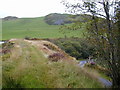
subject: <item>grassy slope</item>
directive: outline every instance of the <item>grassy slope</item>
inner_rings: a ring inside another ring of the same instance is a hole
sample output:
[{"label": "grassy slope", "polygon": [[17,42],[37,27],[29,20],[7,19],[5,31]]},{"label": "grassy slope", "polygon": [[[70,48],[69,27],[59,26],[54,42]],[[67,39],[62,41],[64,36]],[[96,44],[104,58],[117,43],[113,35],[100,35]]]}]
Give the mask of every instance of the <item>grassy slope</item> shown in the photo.
[{"label": "grassy slope", "polygon": [[[44,17],[40,17],[36,18],[21,18],[16,20],[4,21],[3,20],[3,24],[1,25],[3,25],[2,36],[3,38],[2,39],[18,38],[31,37],[47,38],[55,38],[64,37],[64,34],[62,33],[60,33],[60,26],[54,25],[49,25],[44,22]],[[67,36],[77,36],[81,37],[81,35],[82,37],[81,32],[83,32],[83,30],[79,30],[77,31],[71,31],[70,33],[66,32],[67,34]]]},{"label": "grassy slope", "polygon": [[88,73],[84,73],[82,69],[78,67],[75,63],[70,61],[58,62],[52,62],[48,61],[48,59],[44,57],[40,50],[38,48],[31,45],[26,42],[20,40],[15,42],[16,43],[20,46],[18,48],[18,46],[13,48],[9,58],[3,61],[3,87],[12,87],[37,88],[75,88],[98,88],[102,87],[101,84],[96,81],[93,76],[94,76],[92,71],[92,76],[91,77]]}]

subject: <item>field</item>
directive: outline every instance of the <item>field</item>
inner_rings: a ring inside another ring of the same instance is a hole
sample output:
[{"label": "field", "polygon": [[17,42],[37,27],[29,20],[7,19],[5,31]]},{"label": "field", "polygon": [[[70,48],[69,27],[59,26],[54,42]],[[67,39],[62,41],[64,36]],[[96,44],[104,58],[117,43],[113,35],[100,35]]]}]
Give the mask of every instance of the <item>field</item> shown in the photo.
[{"label": "field", "polygon": [[[42,38],[56,38],[65,37],[65,35],[68,37],[76,36],[77,37],[83,37],[82,32],[84,32],[84,28],[82,28],[79,30],[74,31],[70,30],[72,31],[66,30],[60,30],[61,26],[62,25],[49,25],[44,22],[44,17],[39,17],[37,18],[21,18],[14,20],[3,21],[2,34],[2,39],[4,40],[14,38],[23,38],[27,37]],[[64,31],[65,33],[65,34],[63,33]]]}]

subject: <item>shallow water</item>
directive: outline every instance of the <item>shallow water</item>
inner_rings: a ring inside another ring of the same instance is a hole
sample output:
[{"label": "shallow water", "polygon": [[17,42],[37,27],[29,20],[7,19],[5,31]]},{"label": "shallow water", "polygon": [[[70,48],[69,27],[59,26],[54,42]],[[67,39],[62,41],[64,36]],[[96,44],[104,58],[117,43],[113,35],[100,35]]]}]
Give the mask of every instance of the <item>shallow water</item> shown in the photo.
[{"label": "shallow water", "polygon": [[3,41],[0,41],[0,45],[4,43]]},{"label": "shallow water", "polygon": [[[112,82],[111,82],[108,80],[101,77],[98,77],[98,80],[106,87],[111,87],[112,86]],[[80,67],[84,67],[84,66],[87,62],[87,60],[82,60],[84,61],[80,61],[79,64]]]},{"label": "shallow water", "polygon": [[84,66],[87,62],[87,60],[83,60],[85,61],[80,61],[79,65],[80,67],[84,67]]},{"label": "shallow water", "polygon": [[97,79],[102,83],[103,83],[105,87],[111,87],[112,86],[112,82],[110,82],[110,81],[100,77]]}]

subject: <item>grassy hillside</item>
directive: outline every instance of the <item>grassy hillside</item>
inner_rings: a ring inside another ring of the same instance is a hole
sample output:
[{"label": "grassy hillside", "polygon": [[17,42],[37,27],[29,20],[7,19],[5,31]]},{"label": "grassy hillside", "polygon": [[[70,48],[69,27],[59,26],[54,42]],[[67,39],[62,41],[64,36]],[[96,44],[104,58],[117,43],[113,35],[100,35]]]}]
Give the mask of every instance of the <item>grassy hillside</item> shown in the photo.
[{"label": "grassy hillside", "polygon": [[[62,26],[58,25],[49,25],[44,22],[44,17],[40,17],[36,18],[21,18],[13,20],[9,20],[5,21],[3,19],[3,24],[1,25],[3,25],[2,29],[3,27],[2,32],[2,37],[3,39],[18,38],[30,37],[43,38],[57,38],[66,36],[62,33],[61,33],[59,28]],[[69,37],[73,36],[77,36],[82,37],[82,34],[80,33],[84,32],[83,30],[84,28],[79,29],[81,30],[75,31],[70,31],[70,32],[66,30],[63,31],[65,31],[67,36]]]},{"label": "grassy hillside", "polygon": [[75,22],[85,22],[89,21],[92,17],[91,15],[83,14],[74,15],[68,14],[62,14],[56,13],[53,13],[46,15],[44,19],[46,23],[48,23],[50,25],[58,25],[69,24]]},{"label": "grassy hillside", "polygon": [[[5,46],[4,44],[4,49],[7,48],[11,49],[3,55],[3,63],[2,67],[3,71],[3,79],[2,77],[3,83],[3,88],[16,88],[20,87],[25,88],[100,88],[103,86],[95,79],[94,75],[96,75],[92,70],[92,73],[88,72],[86,72],[78,66],[76,61],[74,60],[69,60],[70,58],[71,57],[67,58],[67,57],[56,62],[51,61],[50,59],[45,57],[47,53],[48,54],[50,54],[52,52],[50,51],[55,52],[55,51],[64,53],[61,50],[52,44],[46,41],[39,41],[21,40],[11,40],[9,44],[8,42]],[[51,44],[52,45],[57,48],[56,49],[50,48]],[[45,44],[49,43],[49,47],[46,45]],[[45,45],[44,48],[42,45]],[[49,50],[46,52],[44,51]]]}]

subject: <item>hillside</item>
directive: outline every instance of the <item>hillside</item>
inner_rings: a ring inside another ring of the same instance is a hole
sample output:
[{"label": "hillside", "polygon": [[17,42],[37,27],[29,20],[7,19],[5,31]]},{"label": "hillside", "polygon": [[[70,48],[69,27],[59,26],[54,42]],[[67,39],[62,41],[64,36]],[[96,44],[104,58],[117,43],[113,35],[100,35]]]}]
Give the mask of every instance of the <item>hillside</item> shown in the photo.
[{"label": "hillside", "polygon": [[47,15],[47,17],[46,15],[44,19],[47,24],[52,25],[61,25],[73,23],[77,22],[81,22],[81,23],[89,21],[92,17],[92,16],[85,14],[80,14],[76,15],[66,14],[52,13],[50,14]]},{"label": "hillside", "polygon": [[8,16],[1,19],[4,21],[13,20],[19,19],[17,18],[19,17],[12,16]]},{"label": "hillside", "polygon": [[84,32],[85,28],[84,26],[86,25],[83,25],[80,30],[72,31],[71,29],[71,31],[64,29],[63,28],[61,33],[60,27],[61,29],[61,25],[50,25],[46,23],[45,22],[45,17],[38,17],[36,18],[19,18],[12,20],[3,20],[2,25],[3,25],[2,28],[2,39],[5,40],[3,39],[19,38],[31,37],[40,38],[59,38],[67,36],[68,37],[76,36],[77,37],[83,37],[82,33]]},{"label": "hillside", "polygon": [[27,88],[99,88],[103,86],[98,82],[96,78],[95,77],[96,75],[93,71],[92,73],[84,71],[85,70],[81,68],[76,64],[78,64],[76,60],[72,57],[67,54],[51,42],[43,40],[30,40],[16,39],[12,39],[7,42],[8,43],[3,44],[3,54],[2,58],[3,62],[2,66],[3,76],[2,80],[3,86],[3,88]]}]

